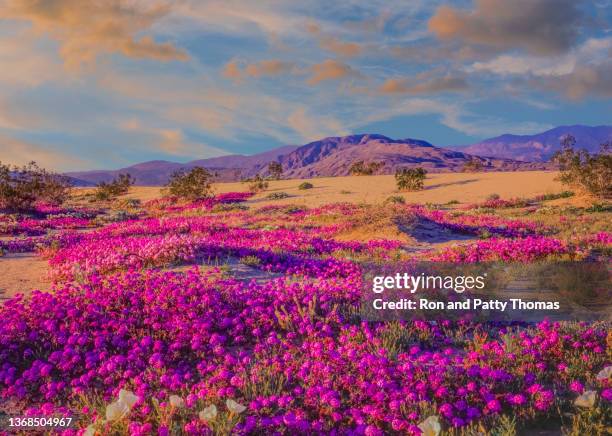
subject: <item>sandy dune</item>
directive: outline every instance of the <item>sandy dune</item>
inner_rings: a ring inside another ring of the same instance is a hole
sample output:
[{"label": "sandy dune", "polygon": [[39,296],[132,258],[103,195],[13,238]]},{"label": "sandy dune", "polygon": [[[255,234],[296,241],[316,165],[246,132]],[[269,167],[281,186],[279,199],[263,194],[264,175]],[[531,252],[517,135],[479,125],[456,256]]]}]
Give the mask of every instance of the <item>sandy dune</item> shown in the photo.
[{"label": "sandy dune", "polygon": [[[545,171],[531,171],[527,172],[454,173],[429,174],[423,191],[398,193],[396,188],[394,176],[390,175],[355,177],[357,176],[307,179],[314,185],[313,189],[301,191],[298,186],[303,180],[283,180],[270,182],[269,190],[256,196],[249,202],[254,206],[273,204],[299,204],[315,206],[333,202],[357,202],[374,203],[381,202],[391,195],[402,195],[407,202],[420,203],[444,203],[454,200],[464,203],[471,203],[484,200],[491,194],[499,194],[502,198],[521,197],[530,197],[541,194],[559,192],[565,189],[556,179],[557,173]],[[160,197],[160,187],[135,187],[127,197],[138,198],[145,201]],[[248,184],[237,182],[219,183],[215,185],[215,193],[221,193],[235,191],[244,191],[248,189]],[[267,200],[266,196],[274,192],[285,192],[292,197],[281,200]]]}]

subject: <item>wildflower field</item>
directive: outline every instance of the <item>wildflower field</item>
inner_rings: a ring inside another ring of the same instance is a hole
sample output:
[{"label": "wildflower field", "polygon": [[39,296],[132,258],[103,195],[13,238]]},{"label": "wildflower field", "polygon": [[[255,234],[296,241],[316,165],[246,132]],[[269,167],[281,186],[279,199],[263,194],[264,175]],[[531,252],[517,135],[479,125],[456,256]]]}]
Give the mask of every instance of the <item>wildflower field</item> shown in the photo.
[{"label": "wildflower field", "polygon": [[[544,322],[532,326],[458,322],[365,322],[359,318],[363,263],[414,259],[460,263],[487,261],[532,262],[543,260],[610,260],[612,241],[610,212],[550,205],[548,198],[491,201],[472,205],[355,204],[338,203],[312,208],[290,205],[257,207],[248,193],[234,192],[186,204],[169,198],[131,205],[130,210],[112,214],[104,208],[38,206],[37,214],[0,216],[0,270],[3,257],[31,251],[48,262],[53,291],[19,295],[0,303],[0,416],[71,416],[76,424],[59,432],[68,435],[282,434],[286,435],[479,434],[509,435],[539,430],[580,435],[609,434],[612,424],[612,332],[608,323]],[[446,243],[419,235],[419,227],[445,235]]]}]

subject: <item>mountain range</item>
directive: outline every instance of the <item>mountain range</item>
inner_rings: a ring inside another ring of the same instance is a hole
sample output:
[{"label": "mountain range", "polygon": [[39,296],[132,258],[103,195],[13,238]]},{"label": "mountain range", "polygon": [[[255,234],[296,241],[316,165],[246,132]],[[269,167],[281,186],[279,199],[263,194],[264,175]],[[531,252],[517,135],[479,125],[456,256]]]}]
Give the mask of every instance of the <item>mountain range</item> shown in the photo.
[{"label": "mountain range", "polygon": [[518,135],[506,134],[465,147],[463,151],[473,154],[484,156],[492,156],[530,162],[544,162],[549,160],[556,151],[560,149],[560,141],[567,135],[572,135],[576,140],[576,146],[593,153],[598,151],[600,144],[612,140],[612,126],[593,126],[573,125],[571,126],[560,126],[538,134],[530,135]]},{"label": "mountain range", "polygon": [[116,170],[102,170],[66,173],[79,185],[89,185],[111,180],[121,173],[130,173],[139,185],[163,185],[174,171],[200,166],[215,172],[219,181],[232,181],[252,177],[258,174],[267,175],[267,165],[272,161],[280,162],[284,168],[283,178],[301,178],[348,175],[351,165],[356,161],[373,162],[385,162],[379,173],[392,174],[399,167],[422,167],[431,172],[460,171],[465,163],[475,159],[480,161],[486,171],[502,171],[548,169],[553,167],[547,162],[555,151],[559,149],[561,139],[568,134],[576,138],[578,147],[584,148],[591,152],[596,152],[600,143],[612,140],[612,126],[585,126],[575,125],[558,127],[536,135],[504,135],[467,146],[447,148],[437,147],[425,141],[411,138],[393,139],[377,134],[361,134],[338,137],[329,137],[300,146],[289,145],[254,155],[230,155],[181,163],[160,160],[146,162]]}]

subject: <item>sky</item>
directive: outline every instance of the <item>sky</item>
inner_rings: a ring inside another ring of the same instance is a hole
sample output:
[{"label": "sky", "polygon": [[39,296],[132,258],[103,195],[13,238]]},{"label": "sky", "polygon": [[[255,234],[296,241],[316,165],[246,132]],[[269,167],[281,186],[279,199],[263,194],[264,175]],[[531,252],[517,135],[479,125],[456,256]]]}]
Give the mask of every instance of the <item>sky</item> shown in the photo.
[{"label": "sky", "polygon": [[484,0],[462,1],[413,0],[256,0],[0,0],[0,162],[20,164],[31,160],[60,171],[125,167],[138,162],[159,159],[181,162],[233,153],[252,154],[288,144],[302,144],[325,137],[359,133],[379,133],[395,138],[418,138],[442,146],[467,144],[505,133],[532,134],[563,124],[612,125],[612,0]]}]

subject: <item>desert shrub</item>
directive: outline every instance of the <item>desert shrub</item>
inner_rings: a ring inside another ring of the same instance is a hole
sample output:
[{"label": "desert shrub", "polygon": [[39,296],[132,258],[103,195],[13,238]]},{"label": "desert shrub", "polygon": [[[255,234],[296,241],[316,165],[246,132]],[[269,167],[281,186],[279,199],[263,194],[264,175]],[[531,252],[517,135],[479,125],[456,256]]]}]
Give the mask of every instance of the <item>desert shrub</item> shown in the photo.
[{"label": "desert shrub", "polygon": [[405,200],[404,197],[397,195],[393,195],[386,198],[383,204],[405,204]]},{"label": "desert shrub", "polygon": [[501,198],[499,194],[495,193],[488,195],[486,199],[488,201],[492,201],[499,200]]},{"label": "desert shrub", "polygon": [[250,208],[248,206],[243,204],[237,203],[223,203],[215,205],[212,209],[212,212],[222,212],[243,211],[247,210]]},{"label": "desert shrub", "polygon": [[270,178],[274,180],[278,180],[281,178],[283,171],[282,165],[278,162],[274,161],[268,164],[268,171],[270,175]]},{"label": "desert shrub", "polygon": [[261,264],[261,260],[256,256],[252,255],[248,256],[240,257],[239,262],[247,266],[251,266],[255,267],[260,265]]},{"label": "desert shrub", "polygon": [[342,190],[341,189],[340,194],[345,194],[343,195],[349,194],[353,193],[352,192],[348,190]]},{"label": "desert shrub", "polygon": [[482,161],[476,158],[473,158],[467,162],[463,165],[462,170],[464,172],[477,172],[483,170],[483,165]]},{"label": "desert shrub", "polygon": [[110,210],[119,212],[124,211],[131,215],[137,216],[141,209],[142,205],[140,199],[126,198],[120,198],[122,199],[117,199],[110,204]]},{"label": "desert shrub", "polygon": [[384,162],[371,162],[366,164],[362,159],[361,161],[357,161],[352,164],[349,169],[349,173],[352,175],[356,175],[360,176],[367,175],[372,175],[384,166]]},{"label": "desert shrub", "polygon": [[138,215],[129,212],[125,210],[115,210],[106,215],[102,215],[97,217],[95,221],[97,225],[102,225],[108,223],[123,222],[132,219],[137,219]]},{"label": "desert shrub", "polygon": [[487,229],[483,229],[478,232],[478,237],[481,239],[489,239],[494,235]]},{"label": "desert shrub", "polygon": [[578,188],[598,198],[612,198],[612,142],[601,144],[599,154],[591,154],[584,149],[578,150],[574,148],[576,141],[570,134],[562,140],[562,149],[553,156],[552,161],[558,164],[561,173],[558,179],[563,183]]},{"label": "desert shrub", "polygon": [[48,171],[38,166],[34,161],[21,167],[5,165],[0,162],[0,209],[12,211],[27,211],[33,209],[36,202],[43,202],[58,205],[63,203],[69,197],[71,185],[69,179],[62,175]]},{"label": "desert shrub", "polygon": [[306,190],[311,189],[315,186],[311,183],[307,182],[302,182],[298,187],[299,190]]},{"label": "desert shrub", "polygon": [[203,167],[193,167],[190,171],[180,170],[172,174],[164,190],[165,195],[188,200],[195,200],[209,197],[213,195],[212,188],[212,184],[213,174]]},{"label": "desert shrub", "polygon": [[277,200],[287,198],[291,196],[288,193],[284,192],[276,192],[268,195],[266,198],[270,200]]},{"label": "desert shrub", "polygon": [[451,200],[446,203],[446,205],[456,205],[461,203],[457,200]]},{"label": "desert shrub", "polygon": [[611,212],[612,210],[612,204],[593,203],[590,207],[585,209],[586,212],[592,213],[607,212]]},{"label": "desert shrub", "polygon": [[94,197],[96,200],[105,201],[113,199],[121,195],[127,194],[130,188],[134,183],[135,181],[130,174],[120,174],[110,182],[102,182],[98,184],[94,193]]},{"label": "desert shrub", "polygon": [[564,198],[569,198],[575,195],[574,192],[570,191],[562,191],[564,192],[556,193],[551,193],[539,195],[535,197],[534,196],[534,201],[547,201],[559,199]]},{"label": "desert shrub", "polygon": [[253,178],[249,180],[246,181],[250,183],[249,186],[249,191],[253,193],[261,192],[266,190],[269,186],[269,182],[263,178],[258,174]]},{"label": "desert shrub", "polygon": [[423,189],[424,185],[424,181],[426,177],[427,171],[420,167],[415,168],[402,168],[397,170],[395,174],[396,183],[399,190],[405,190],[414,191]]}]

